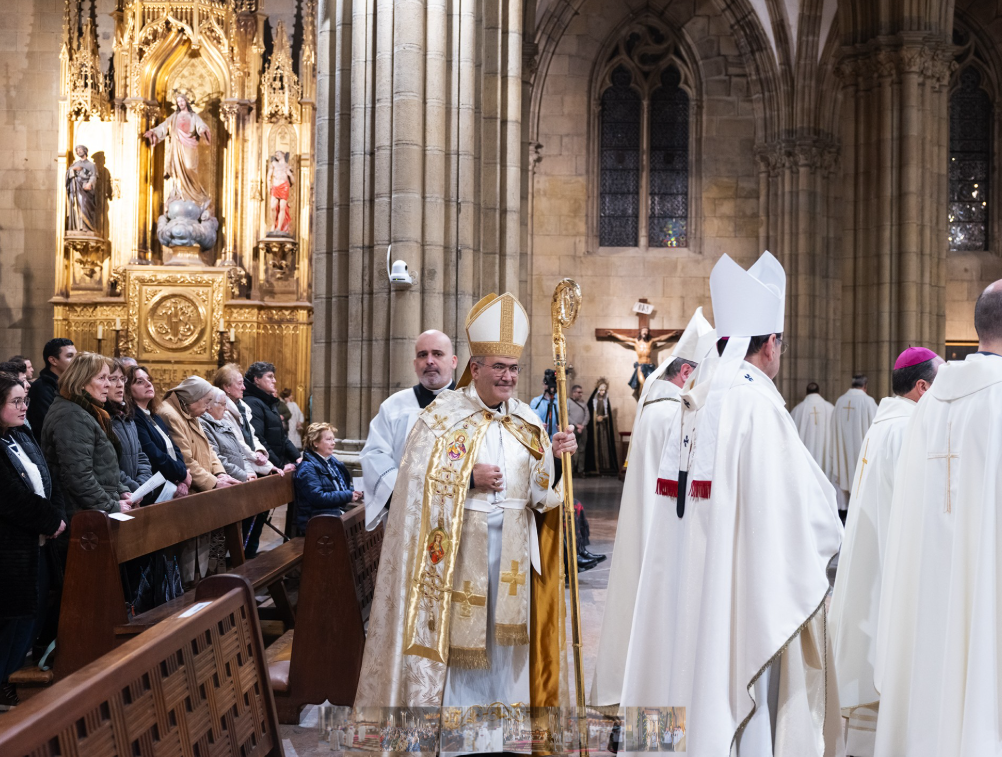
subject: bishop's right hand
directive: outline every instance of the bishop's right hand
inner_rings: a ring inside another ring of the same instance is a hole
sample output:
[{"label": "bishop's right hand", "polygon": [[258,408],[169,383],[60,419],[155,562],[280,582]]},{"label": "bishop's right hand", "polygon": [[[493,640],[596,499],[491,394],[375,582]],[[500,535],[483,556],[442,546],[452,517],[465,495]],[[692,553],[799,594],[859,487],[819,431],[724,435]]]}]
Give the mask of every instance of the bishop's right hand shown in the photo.
[{"label": "bishop's right hand", "polygon": [[503,479],[500,468],[494,465],[478,463],[474,465],[473,472],[473,480],[474,488],[480,490],[498,492],[503,489]]}]

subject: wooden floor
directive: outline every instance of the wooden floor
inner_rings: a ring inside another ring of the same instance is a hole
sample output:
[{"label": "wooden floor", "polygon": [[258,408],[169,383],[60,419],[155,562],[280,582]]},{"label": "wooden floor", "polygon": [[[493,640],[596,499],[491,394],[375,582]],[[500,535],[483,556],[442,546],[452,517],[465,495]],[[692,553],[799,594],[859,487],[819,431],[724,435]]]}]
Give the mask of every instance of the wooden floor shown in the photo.
[{"label": "wooden floor", "polygon": [[[584,655],[584,676],[586,685],[590,685],[594,670],[605,599],[622,485],[619,481],[610,478],[574,480],[575,496],[584,504],[591,531],[591,552],[605,554],[611,557],[592,570],[579,574],[582,612],[582,636]],[[306,707],[299,726],[280,726],[286,757],[302,757],[332,754],[327,744],[319,744],[316,707]],[[273,520],[281,530],[285,512],[276,511]],[[271,538],[262,534],[262,544],[270,546]],[[574,681],[571,675],[572,699]]]}]

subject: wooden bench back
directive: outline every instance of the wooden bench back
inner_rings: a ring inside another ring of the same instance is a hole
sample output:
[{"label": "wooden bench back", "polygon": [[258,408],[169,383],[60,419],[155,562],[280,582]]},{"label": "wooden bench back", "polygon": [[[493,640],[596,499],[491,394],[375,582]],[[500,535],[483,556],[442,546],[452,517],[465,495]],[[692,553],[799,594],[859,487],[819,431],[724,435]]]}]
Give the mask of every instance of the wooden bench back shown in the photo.
[{"label": "wooden bench back", "polygon": [[118,642],[114,629],[128,621],[119,564],[175,545],[218,528],[224,528],[233,566],[245,563],[239,524],[244,519],[290,502],[294,494],[292,475],[272,476],[235,486],[147,506],[132,511],[133,519],[126,521],[111,520],[103,511],[86,510],[76,513],[70,524],[70,537],[60,613],[55,671],[59,679],[78,669],[80,665],[114,649]]},{"label": "wooden bench back", "polygon": [[365,624],[372,603],[383,537],[383,525],[370,532],[365,531],[365,507],[358,507],[340,516],[322,515],[311,517],[306,530],[302,574],[293,647],[289,665],[287,690],[276,694],[281,722],[298,722],[298,712],[303,704],[319,704],[327,700],[338,706],[352,706],[359,679],[365,642]]},{"label": "wooden bench back", "polygon": [[197,605],[164,621],[39,694],[3,717],[0,733],[0,753],[6,757],[117,757],[183,755],[263,757],[283,755],[272,691],[268,685],[263,646],[253,592],[245,579],[223,575],[208,578],[197,587]]}]

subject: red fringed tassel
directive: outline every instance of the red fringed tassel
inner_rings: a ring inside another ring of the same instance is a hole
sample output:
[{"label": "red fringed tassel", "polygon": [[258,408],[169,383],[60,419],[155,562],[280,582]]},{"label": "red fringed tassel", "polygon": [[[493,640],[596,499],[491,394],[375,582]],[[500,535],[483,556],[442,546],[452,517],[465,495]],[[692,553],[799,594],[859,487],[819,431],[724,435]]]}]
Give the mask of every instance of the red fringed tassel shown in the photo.
[{"label": "red fringed tassel", "polygon": [[678,498],[678,481],[659,478],[657,481],[657,495],[674,498]]},{"label": "red fringed tassel", "polygon": [[707,480],[702,481],[693,481],[690,488],[690,493],[693,498],[696,499],[708,500],[710,498],[712,482]]}]

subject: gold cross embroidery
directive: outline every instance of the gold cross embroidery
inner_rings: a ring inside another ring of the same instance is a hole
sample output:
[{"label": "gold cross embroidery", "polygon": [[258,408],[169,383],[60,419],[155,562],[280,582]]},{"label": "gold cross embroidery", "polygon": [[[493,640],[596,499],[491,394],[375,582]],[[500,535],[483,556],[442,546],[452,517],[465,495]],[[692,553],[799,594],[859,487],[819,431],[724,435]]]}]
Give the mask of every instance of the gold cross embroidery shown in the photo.
[{"label": "gold cross embroidery", "polygon": [[952,511],[952,460],[961,458],[959,454],[952,453],[952,442],[951,438],[952,424],[948,424],[948,444],[946,453],[929,455],[927,459],[945,459],[947,466],[946,505],[944,512],[949,513]]},{"label": "gold cross embroidery", "polygon": [[447,426],[447,416],[437,414],[433,414],[433,423],[431,426],[431,431],[439,431],[446,430]]},{"label": "gold cross embroidery", "polygon": [[508,596],[513,596],[517,595],[518,587],[524,585],[526,580],[526,573],[520,573],[518,568],[519,564],[519,560],[511,560],[511,571],[506,571],[501,574],[501,582],[509,584]]},{"label": "gold cross embroidery", "polygon": [[454,589],[452,593],[452,601],[460,604],[460,616],[464,618],[472,618],[472,606],[484,607],[486,604],[486,596],[474,594],[472,588],[472,582],[468,580],[464,581],[463,591],[457,591]]},{"label": "gold cross embroidery", "polygon": [[861,461],[862,463],[862,467],[860,470],[859,480],[857,485],[857,489],[856,496],[858,497],[859,490],[861,486],[861,483],[866,464],[869,464],[866,456],[868,449],[869,440],[867,437],[867,442],[863,454]]},{"label": "gold cross embroidery", "polygon": [[812,410],[811,415],[813,416],[814,420],[814,425],[818,425],[817,417],[818,419],[818,410],[815,406]]},{"label": "gold cross embroidery", "polygon": [[849,401],[844,409],[846,410],[847,414],[847,418],[848,420],[850,410],[854,409],[851,404],[851,400],[849,400]]}]

